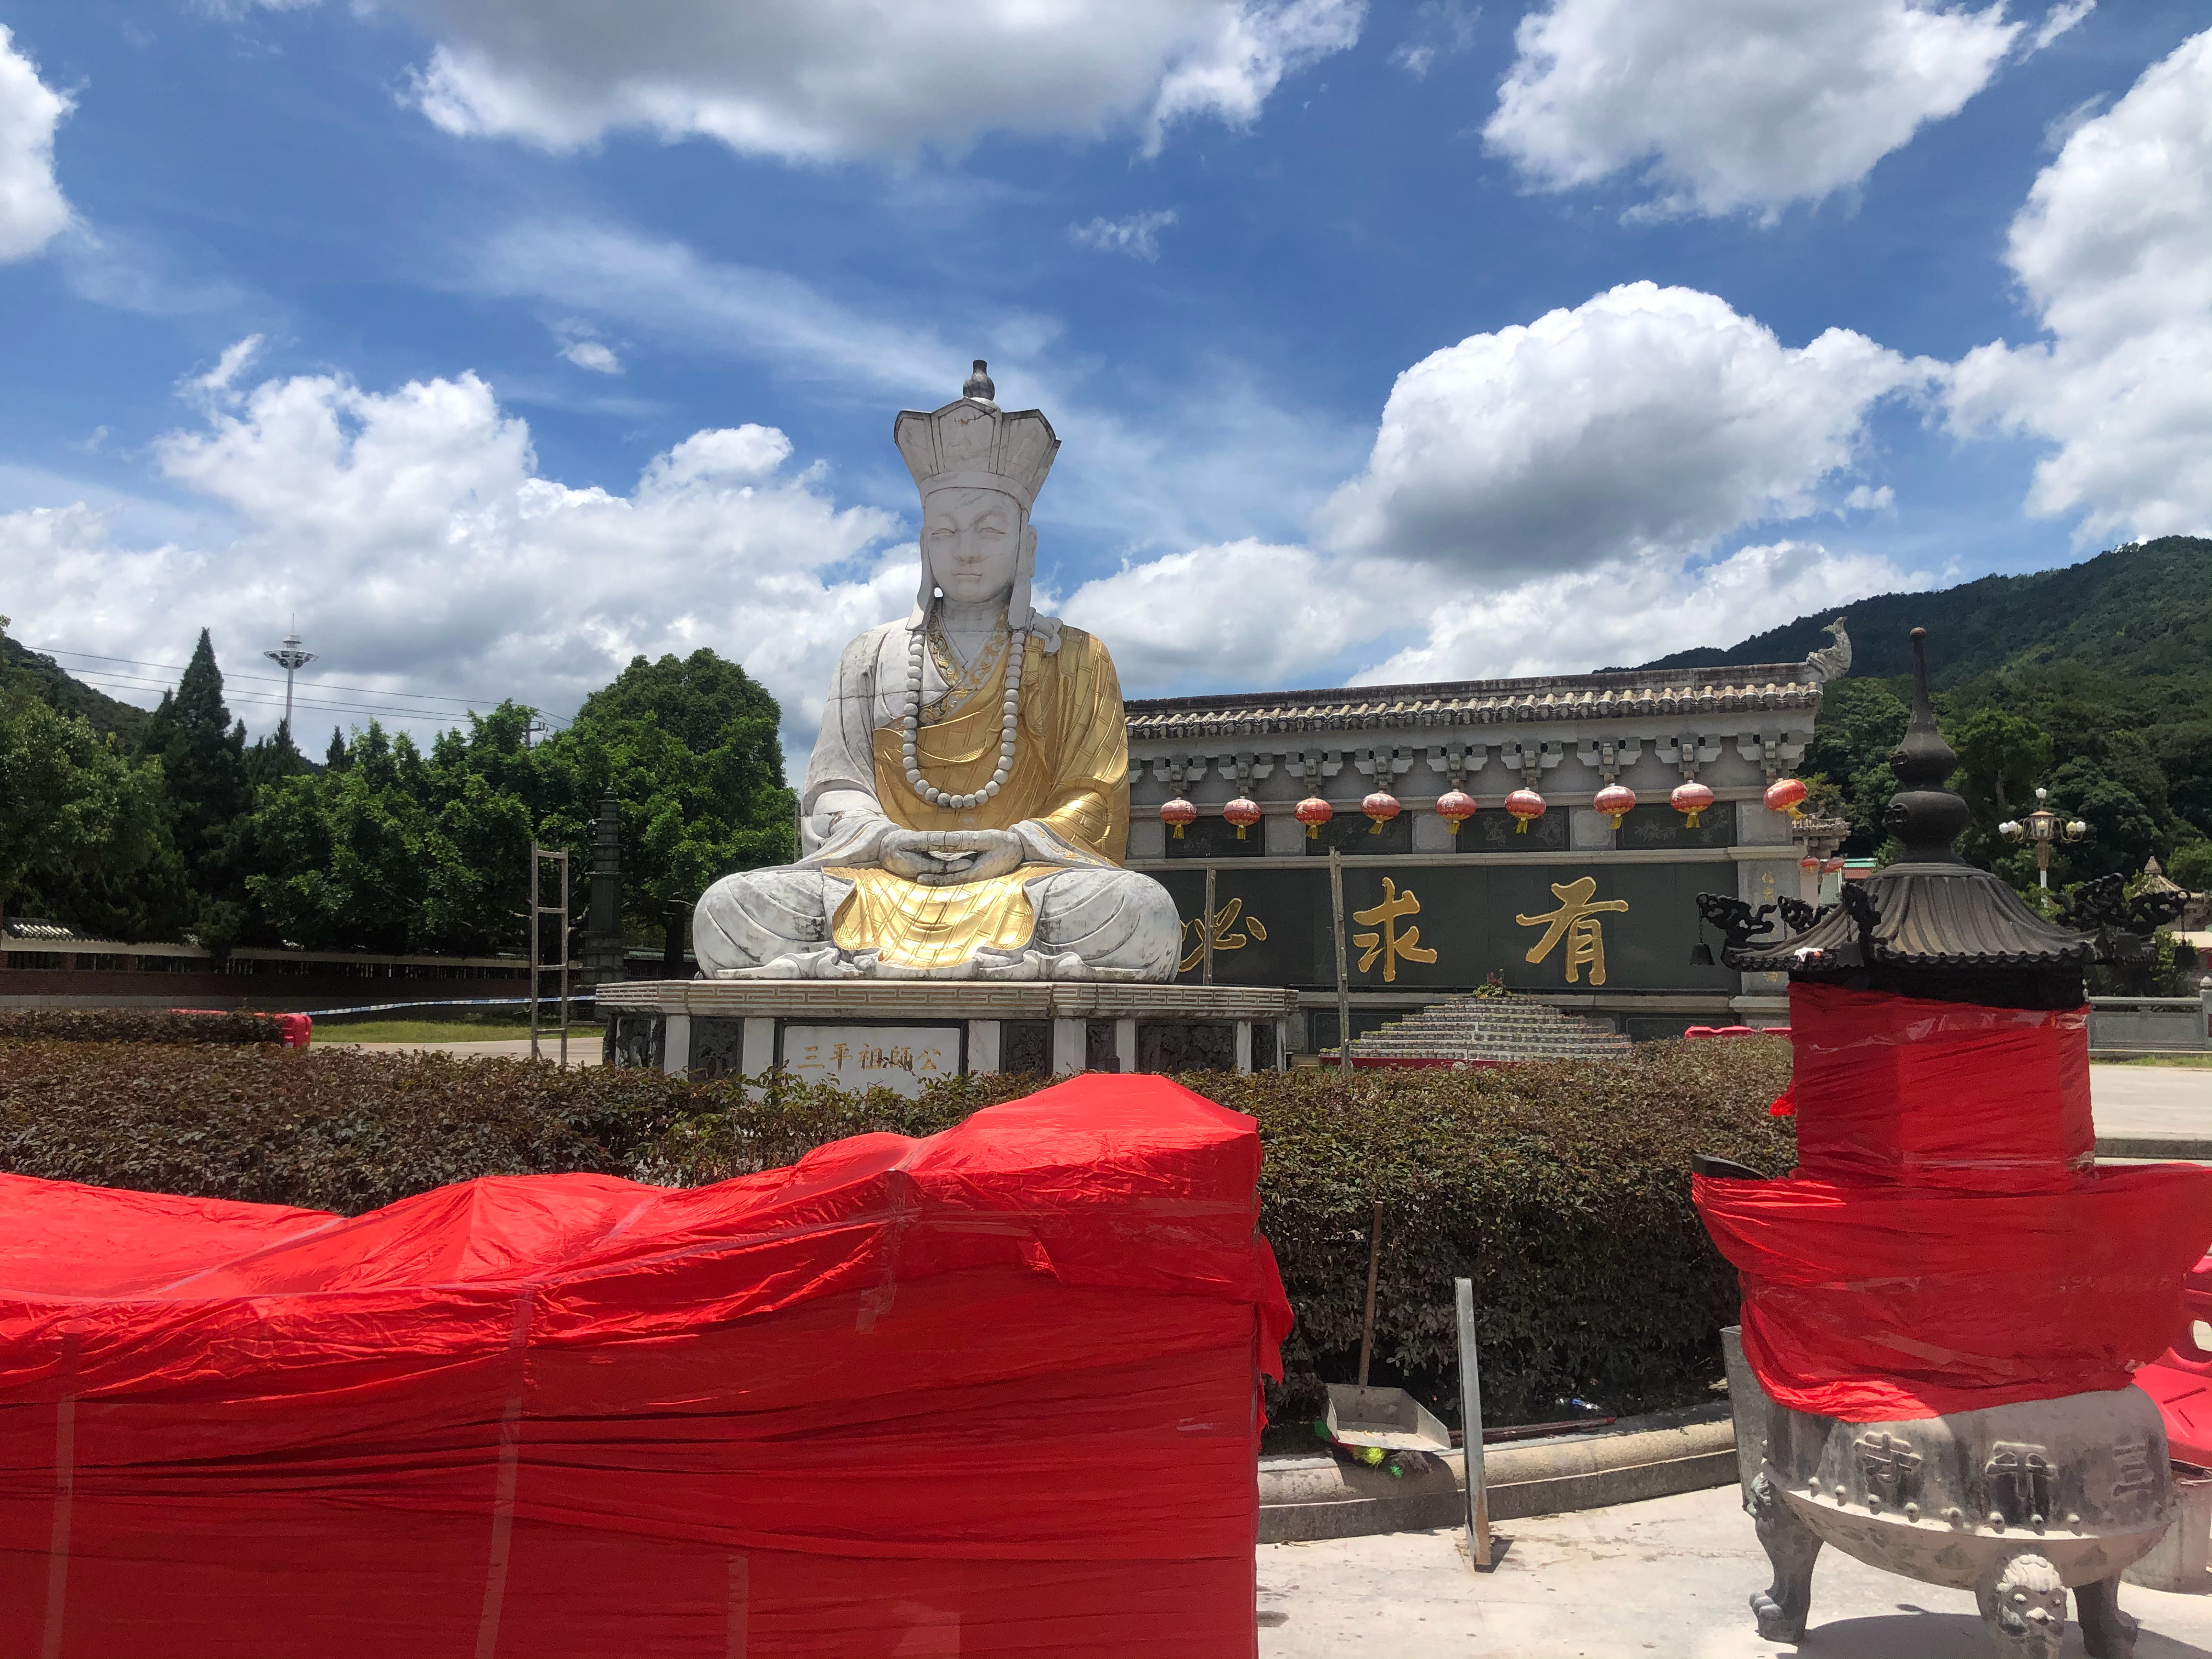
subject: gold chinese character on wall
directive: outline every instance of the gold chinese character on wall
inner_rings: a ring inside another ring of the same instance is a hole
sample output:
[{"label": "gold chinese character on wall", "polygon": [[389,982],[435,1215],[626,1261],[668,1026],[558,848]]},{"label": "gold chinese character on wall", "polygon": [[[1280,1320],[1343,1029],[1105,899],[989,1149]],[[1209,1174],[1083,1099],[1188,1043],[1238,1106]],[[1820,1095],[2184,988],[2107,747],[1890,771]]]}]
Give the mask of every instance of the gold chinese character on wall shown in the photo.
[{"label": "gold chinese character on wall", "polygon": [[1391,878],[1382,878],[1384,899],[1378,906],[1352,913],[1353,921],[1380,931],[1353,935],[1353,943],[1364,950],[1357,970],[1366,973],[1380,957],[1384,982],[1395,982],[1399,958],[1431,965],[1437,960],[1437,951],[1419,945],[1419,927],[1411,926],[1400,933],[1397,924],[1401,918],[1419,913],[1420,901],[1410,888],[1401,893]]},{"label": "gold chinese character on wall", "polygon": [[1628,902],[1621,900],[1595,901],[1596,878],[1585,877],[1568,884],[1551,884],[1551,890],[1560,902],[1559,909],[1534,916],[1523,915],[1515,917],[1518,926],[1546,927],[1546,932],[1526,954],[1525,961],[1539,965],[1564,938],[1567,945],[1563,963],[1566,983],[1578,983],[1581,969],[1589,967],[1589,983],[1602,986],[1607,979],[1602,927],[1596,912],[1628,912]]},{"label": "gold chinese character on wall", "polygon": [[[1234,931],[1244,903],[1241,897],[1232,897],[1219,908],[1212,920],[1212,935],[1216,954],[1243,948],[1248,943],[1266,941],[1268,935],[1265,926],[1256,915],[1244,915],[1242,932]],[[1184,938],[1188,948],[1178,963],[1178,972],[1188,972],[1196,968],[1204,957],[1206,933],[1206,918],[1197,917],[1182,922]]]}]

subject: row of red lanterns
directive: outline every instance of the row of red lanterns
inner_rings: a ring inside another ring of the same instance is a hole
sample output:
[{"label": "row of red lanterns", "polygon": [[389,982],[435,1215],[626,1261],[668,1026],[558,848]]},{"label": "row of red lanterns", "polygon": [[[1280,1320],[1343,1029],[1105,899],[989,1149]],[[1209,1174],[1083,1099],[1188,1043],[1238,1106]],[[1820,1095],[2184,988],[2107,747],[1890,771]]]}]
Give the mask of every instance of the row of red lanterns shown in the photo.
[{"label": "row of red lanterns", "polygon": [[[1686,781],[1670,793],[1669,804],[1685,817],[1686,828],[1699,828],[1700,814],[1712,806],[1716,799],[1711,788],[1695,781]],[[1764,797],[1766,808],[1799,817],[1808,787],[1799,780],[1786,777],[1768,787]],[[1504,809],[1516,819],[1516,833],[1525,833],[1529,822],[1543,817],[1547,809],[1546,799],[1534,789],[1524,787],[1508,794]],[[1593,809],[1608,817],[1617,830],[1625,815],[1638,804],[1633,790],[1615,782],[1599,791],[1592,801]],[[1434,809],[1455,836],[1461,823],[1476,812],[1477,802],[1466,793],[1455,787],[1438,797]],[[1403,811],[1396,796],[1378,790],[1365,796],[1360,810],[1372,823],[1371,833],[1378,833]],[[1334,815],[1334,807],[1316,793],[1298,801],[1292,814],[1312,838]],[[1261,807],[1249,798],[1239,796],[1223,807],[1223,817],[1236,827],[1238,839],[1245,839],[1249,828],[1261,820]],[[1178,838],[1200,813],[1194,803],[1179,795],[1159,807],[1159,816]]]}]

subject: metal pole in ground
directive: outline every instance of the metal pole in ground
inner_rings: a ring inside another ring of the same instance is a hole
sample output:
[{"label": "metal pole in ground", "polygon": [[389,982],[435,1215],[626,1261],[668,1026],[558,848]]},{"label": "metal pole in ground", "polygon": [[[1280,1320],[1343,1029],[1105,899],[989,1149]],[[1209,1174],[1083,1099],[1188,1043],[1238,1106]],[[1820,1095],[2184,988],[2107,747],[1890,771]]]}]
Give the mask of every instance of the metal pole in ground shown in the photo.
[{"label": "metal pole in ground", "polygon": [[1455,1284],[1462,1401],[1466,1510],[1470,1553],[1474,1566],[1487,1569],[1492,1565],[1492,1547],[1485,1479],[1481,1401],[1471,1279],[1456,1279]]},{"label": "metal pole in ground", "polygon": [[561,957],[559,965],[561,1010],[560,1065],[565,1069],[568,1064],[570,1016],[569,974],[570,920],[569,857],[565,851],[560,857]]},{"label": "metal pole in ground", "polygon": [[530,966],[530,1053],[533,1061],[540,1058],[539,1048],[540,943],[539,923],[541,897],[539,848],[533,838],[529,849],[529,907],[528,959]]},{"label": "metal pole in ground", "polygon": [[1370,1247],[1357,1382],[1360,1389],[1368,1387],[1376,1317],[1380,1252],[1382,1242],[1384,1205],[1378,1200],[1374,1205],[1370,1242]]},{"label": "metal pole in ground", "polygon": [[1216,866],[1211,861],[1205,866],[1201,934],[1203,952],[1201,984],[1211,987],[1214,979],[1216,881]]},{"label": "metal pole in ground", "polygon": [[1349,1048],[1352,1039],[1340,850],[1332,845],[1328,855],[1333,920],[1339,1025],[1340,1071],[1347,1077],[1353,1069]]}]

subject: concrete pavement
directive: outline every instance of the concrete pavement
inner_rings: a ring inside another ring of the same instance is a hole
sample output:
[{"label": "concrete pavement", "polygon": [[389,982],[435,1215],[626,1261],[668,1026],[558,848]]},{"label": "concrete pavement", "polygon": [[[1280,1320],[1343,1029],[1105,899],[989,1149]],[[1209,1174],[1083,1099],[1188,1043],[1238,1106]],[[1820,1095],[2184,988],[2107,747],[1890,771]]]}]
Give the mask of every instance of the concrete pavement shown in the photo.
[{"label": "concrete pavement", "polygon": [[[1814,1572],[1812,1624],[1802,1644],[1775,1644],[1759,1639],[1747,1607],[1748,1595],[1768,1583],[1769,1568],[1733,1482],[1723,1487],[1572,1514],[1516,1520],[1496,1529],[1511,1542],[1493,1572],[1474,1573],[1459,1552],[1457,1530],[1261,1546],[1258,1553],[1260,1655],[1270,1659],[1990,1659],[1994,1650],[1969,1595],[1893,1577],[1826,1549]],[[2136,1659],[2212,1659],[2212,1596],[2163,1593],[2124,1585],[2121,1607],[2142,1623]],[[2065,1654],[2082,1654],[2078,1628],[2069,1626]]]},{"label": "concrete pavement", "polygon": [[[341,1039],[326,1039],[318,1034],[311,1046],[314,1048],[351,1048],[365,1052],[400,1053],[433,1050],[459,1058],[481,1057],[527,1059],[531,1054],[528,1039],[427,1042],[347,1042]],[[599,1065],[602,1054],[602,1032],[599,1026],[571,1028],[568,1054],[569,1065]],[[558,1029],[549,1034],[541,1033],[539,1045],[541,1058],[557,1061],[561,1052]]]},{"label": "concrete pavement", "polygon": [[2090,1067],[2094,1116],[2099,1138],[2212,1140],[2212,1069],[2093,1064]]}]

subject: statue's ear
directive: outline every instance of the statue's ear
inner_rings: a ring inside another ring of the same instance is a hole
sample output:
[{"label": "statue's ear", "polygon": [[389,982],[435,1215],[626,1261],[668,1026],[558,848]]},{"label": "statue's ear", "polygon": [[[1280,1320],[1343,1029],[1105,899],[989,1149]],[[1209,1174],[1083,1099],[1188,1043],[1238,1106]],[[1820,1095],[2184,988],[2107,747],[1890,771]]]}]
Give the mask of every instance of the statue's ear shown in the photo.
[{"label": "statue's ear", "polygon": [[1026,566],[1033,571],[1036,544],[1036,535],[1033,526],[1028,522],[1025,516],[1022,532],[1021,558]]}]

